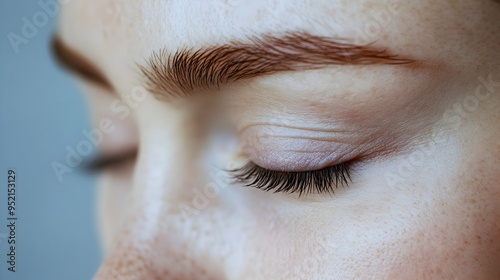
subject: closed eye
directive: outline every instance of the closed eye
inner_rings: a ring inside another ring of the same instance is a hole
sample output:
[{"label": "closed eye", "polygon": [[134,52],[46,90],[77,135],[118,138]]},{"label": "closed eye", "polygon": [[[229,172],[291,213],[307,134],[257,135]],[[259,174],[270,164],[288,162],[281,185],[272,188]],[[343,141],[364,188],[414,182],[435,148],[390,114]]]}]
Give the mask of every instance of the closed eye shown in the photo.
[{"label": "closed eye", "polygon": [[289,193],[298,193],[300,196],[312,193],[324,194],[325,193],[333,193],[336,188],[340,186],[348,186],[351,181],[351,165],[348,163],[342,163],[317,170],[293,172],[269,170],[261,167],[250,161],[243,167],[229,171],[237,182],[241,183],[248,187],[254,187],[266,191]]},{"label": "closed eye", "polygon": [[82,164],[82,169],[89,172],[97,173],[119,167],[129,162],[135,161],[137,157],[137,149],[127,151],[123,152],[112,155],[99,155],[95,158],[89,161]]}]

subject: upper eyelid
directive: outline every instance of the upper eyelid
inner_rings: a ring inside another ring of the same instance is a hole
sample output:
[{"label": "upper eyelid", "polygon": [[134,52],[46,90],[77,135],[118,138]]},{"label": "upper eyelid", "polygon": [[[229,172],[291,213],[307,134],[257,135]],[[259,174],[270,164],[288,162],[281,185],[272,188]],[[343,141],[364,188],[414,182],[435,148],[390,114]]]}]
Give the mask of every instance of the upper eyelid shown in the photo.
[{"label": "upper eyelid", "polygon": [[258,131],[248,131],[247,135],[240,135],[239,138],[243,144],[238,149],[245,154],[257,164],[263,167],[274,169],[304,170],[318,167],[318,168],[349,160],[358,157],[367,151],[367,147],[364,139],[356,139],[348,135],[340,135],[337,137],[324,138],[325,135],[312,133],[312,136],[302,135],[300,137],[288,136],[273,137],[272,131],[268,136],[261,137]]}]

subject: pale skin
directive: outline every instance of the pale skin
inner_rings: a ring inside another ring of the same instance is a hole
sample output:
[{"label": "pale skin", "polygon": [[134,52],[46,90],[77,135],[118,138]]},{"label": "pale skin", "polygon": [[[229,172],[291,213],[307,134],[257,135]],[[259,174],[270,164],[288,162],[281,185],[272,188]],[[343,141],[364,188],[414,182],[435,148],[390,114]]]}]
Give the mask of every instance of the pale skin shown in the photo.
[{"label": "pale skin", "polygon": [[[96,124],[107,116],[118,129],[105,136],[101,148],[104,153],[120,153],[139,147],[138,157],[103,171],[99,192],[99,211],[104,260],[94,279],[500,279],[500,41],[500,4],[491,0],[401,1],[392,0],[324,1],[79,1],[75,0],[63,5],[58,33],[62,41],[97,66],[114,87],[113,93],[84,80]],[[419,61],[418,68],[386,65],[356,66],[332,66],[316,70],[284,72],[227,84],[208,96],[172,101],[158,100],[149,92],[126,113],[111,110],[115,100],[129,100],[134,88],[144,86],[137,64],[142,64],[153,51],[164,48],[172,52],[184,47],[200,48],[246,38],[254,34],[302,30],[316,35],[347,39],[356,44],[370,44]],[[334,195],[315,193],[300,197],[295,194],[265,192],[226,181],[227,174],[217,167],[237,166],[248,159],[268,169],[313,170],[335,164],[351,154],[367,158],[358,163],[349,186],[336,188]],[[209,189],[208,203],[201,203],[197,196]],[[186,216],[183,205],[197,210]],[[291,147],[302,152],[289,152],[283,147]]]}]

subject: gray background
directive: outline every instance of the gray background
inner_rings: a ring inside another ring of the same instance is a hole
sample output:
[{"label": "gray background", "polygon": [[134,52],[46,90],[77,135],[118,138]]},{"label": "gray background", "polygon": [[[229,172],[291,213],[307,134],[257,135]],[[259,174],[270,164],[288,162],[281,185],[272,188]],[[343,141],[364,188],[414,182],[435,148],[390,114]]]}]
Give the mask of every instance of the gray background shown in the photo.
[{"label": "gray background", "polygon": [[[19,45],[19,53],[15,53],[7,36],[10,31],[20,35],[23,24],[22,18],[26,17],[32,22],[33,15],[43,10],[38,4],[38,0],[0,0],[0,101],[0,279],[90,279],[98,267],[100,256],[97,238],[95,217],[95,178],[77,171],[64,175],[64,181],[60,183],[51,166],[52,161],[64,162],[66,145],[75,147],[78,142],[84,139],[81,133],[82,129],[90,129],[85,101],[70,77],[55,65],[50,55],[49,41],[57,21],[57,16],[48,16],[48,23],[38,28],[38,33],[25,44]],[[7,249],[5,235],[7,231],[7,202],[7,171],[11,167],[17,171],[17,260],[15,273],[7,271]]]}]

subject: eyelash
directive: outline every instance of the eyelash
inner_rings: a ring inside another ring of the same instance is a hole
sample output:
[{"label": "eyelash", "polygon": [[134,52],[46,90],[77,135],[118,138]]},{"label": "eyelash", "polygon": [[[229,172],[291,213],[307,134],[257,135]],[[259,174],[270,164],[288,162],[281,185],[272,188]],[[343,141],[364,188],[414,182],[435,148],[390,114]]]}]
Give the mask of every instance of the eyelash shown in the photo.
[{"label": "eyelash", "polygon": [[340,186],[345,187],[349,185],[351,181],[351,166],[347,163],[343,163],[317,170],[298,172],[274,171],[263,168],[249,161],[244,167],[230,171],[233,177],[237,182],[242,183],[247,187],[254,187],[266,191],[289,193],[298,193],[299,197],[305,195],[312,193],[324,194],[325,193],[333,193],[335,188]]},{"label": "eyelash", "polygon": [[116,155],[106,156],[98,155],[97,157],[92,159],[88,161],[84,161],[81,166],[83,170],[92,173],[97,173],[117,167],[119,167],[128,162],[133,161],[137,158],[137,150],[133,150],[122,153]]}]

